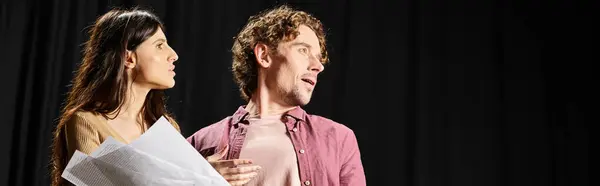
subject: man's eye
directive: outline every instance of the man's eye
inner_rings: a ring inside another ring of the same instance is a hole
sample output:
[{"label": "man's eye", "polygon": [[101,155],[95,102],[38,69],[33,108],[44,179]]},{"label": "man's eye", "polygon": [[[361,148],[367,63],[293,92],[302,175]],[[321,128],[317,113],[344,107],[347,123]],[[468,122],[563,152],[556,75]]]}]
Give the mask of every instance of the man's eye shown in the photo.
[{"label": "man's eye", "polygon": [[299,50],[301,54],[302,53],[304,54],[308,53],[308,49],[304,48],[300,48]]}]

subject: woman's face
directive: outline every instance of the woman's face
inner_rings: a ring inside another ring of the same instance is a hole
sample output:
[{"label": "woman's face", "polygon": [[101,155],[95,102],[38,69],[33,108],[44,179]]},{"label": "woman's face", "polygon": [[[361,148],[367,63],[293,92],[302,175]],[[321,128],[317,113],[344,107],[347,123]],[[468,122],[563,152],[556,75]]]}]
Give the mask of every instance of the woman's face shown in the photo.
[{"label": "woman's face", "polygon": [[129,57],[126,63],[129,71],[133,71],[134,77],[131,78],[135,79],[133,83],[139,86],[151,89],[166,89],[174,87],[175,83],[174,78],[175,74],[174,70],[175,66],[173,63],[178,59],[178,55],[176,53],[168,44],[164,32],[159,27],[155,34],[143,42],[133,51],[128,52]]}]

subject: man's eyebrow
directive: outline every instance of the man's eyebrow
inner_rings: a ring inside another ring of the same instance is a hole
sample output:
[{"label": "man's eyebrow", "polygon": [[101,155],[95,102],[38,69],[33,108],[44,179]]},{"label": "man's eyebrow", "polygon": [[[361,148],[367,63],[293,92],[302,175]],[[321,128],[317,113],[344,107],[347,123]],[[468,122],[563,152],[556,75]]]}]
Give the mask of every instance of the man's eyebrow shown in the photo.
[{"label": "man's eyebrow", "polygon": [[304,46],[308,48],[312,48],[312,46],[307,43],[303,42],[294,42],[289,45],[291,46],[295,46],[299,45]]}]

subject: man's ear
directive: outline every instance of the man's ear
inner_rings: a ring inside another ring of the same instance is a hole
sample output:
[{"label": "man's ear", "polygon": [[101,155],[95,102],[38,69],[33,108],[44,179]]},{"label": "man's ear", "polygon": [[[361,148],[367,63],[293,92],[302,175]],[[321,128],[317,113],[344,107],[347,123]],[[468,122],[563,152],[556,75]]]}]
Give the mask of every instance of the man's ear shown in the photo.
[{"label": "man's ear", "polygon": [[272,63],[270,58],[268,54],[270,49],[268,46],[262,43],[258,43],[254,48],[254,52],[256,60],[259,66],[263,68],[269,68]]},{"label": "man's ear", "polygon": [[125,58],[125,62],[124,64],[127,69],[133,69],[136,65],[137,61],[136,57],[137,57],[133,51],[127,50],[126,53]]}]

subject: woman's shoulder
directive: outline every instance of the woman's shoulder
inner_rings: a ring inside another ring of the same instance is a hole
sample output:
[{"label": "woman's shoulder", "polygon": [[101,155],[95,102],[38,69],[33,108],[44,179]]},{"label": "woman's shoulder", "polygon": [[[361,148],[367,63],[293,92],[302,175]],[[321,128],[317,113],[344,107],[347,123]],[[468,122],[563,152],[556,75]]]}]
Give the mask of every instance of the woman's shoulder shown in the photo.
[{"label": "woman's shoulder", "polygon": [[89,111],[75,111],[70,117],[67,121],[67,124],[74,125],[96,125],[100,124],[104,116],[98,113]]}]

